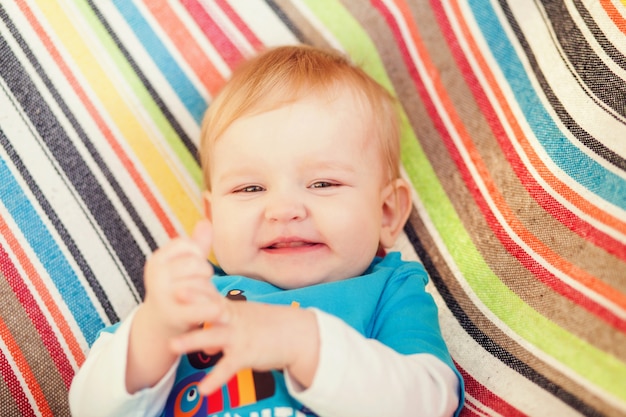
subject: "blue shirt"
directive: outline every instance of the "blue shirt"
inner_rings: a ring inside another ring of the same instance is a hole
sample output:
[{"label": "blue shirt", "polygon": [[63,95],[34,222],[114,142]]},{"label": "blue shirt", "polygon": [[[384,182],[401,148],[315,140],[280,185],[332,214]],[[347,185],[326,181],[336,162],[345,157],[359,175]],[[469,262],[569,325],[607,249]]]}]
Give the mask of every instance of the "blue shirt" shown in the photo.
[{"label": "blue shirt", "polygon": [[[454,366],[440,332],[436,306],[433,299],[425,290],[428,279],[427,273],[420,263],[401,261],[399,253],[392,253],[383,258],[376,258],[362,276],[285,291],[266,282],[239,276],[228,276],[218,271],[213,281],[219,291],[227,297],[235,300],[250,301],[280,305],[297,305],[301,308],[314,307],[340,318],[367,338],[375,339],[403,354],[430,353],[451,367],[462,381]],[[162,416],[250,416],[261,417],[277,415],[305,416],[314,414],[288,394],[283,374],[279,371],[259,372],[248,370],[241,371],[222,389],[208,397],[200,397],[195,386],[211,369],[219,359],[220,355],[208,356],[202,353],[193,353],[184,356],[180,362],[174,384]]]}]

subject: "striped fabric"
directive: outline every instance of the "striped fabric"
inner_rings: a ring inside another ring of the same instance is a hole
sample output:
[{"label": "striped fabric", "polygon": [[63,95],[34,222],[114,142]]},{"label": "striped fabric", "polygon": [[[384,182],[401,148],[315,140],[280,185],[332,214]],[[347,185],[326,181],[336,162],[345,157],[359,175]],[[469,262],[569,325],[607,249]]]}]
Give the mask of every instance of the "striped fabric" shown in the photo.
[{"label": "striped fabric", "polygon": [[189,232],[200,216],[202,184],[196,151],[202,114],[238,62],[269,46],[301,42],[341,49],[397,95],[404,111],[403,164],[414,189],[414,210],[398,247],[407,258],[422,259],[430,274],[446,340],[467,384],[465,416],[626,416],[626,5],[618,0],[519,1],[515,0],[169,0],[3,0],[0,9],[0,416],[67,416],[67,388],[100,329],[124,317],[143,297],[142,268],[146,256],[171,237]]}]

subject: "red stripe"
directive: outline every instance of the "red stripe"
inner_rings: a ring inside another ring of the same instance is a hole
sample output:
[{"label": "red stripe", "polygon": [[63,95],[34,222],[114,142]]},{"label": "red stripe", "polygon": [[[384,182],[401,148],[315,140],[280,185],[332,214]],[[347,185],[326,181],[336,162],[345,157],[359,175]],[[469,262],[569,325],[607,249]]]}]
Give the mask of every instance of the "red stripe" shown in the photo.
[{"label": "red stripe", "polygon": [[133,163],[115,137],[100,114],[78,82],[43,28],[23,0],[17,0],[19,7],[46,48],[58,67],[97,125],[107,142],[131,177],[148,204],[151,208],[169,237],[174,237],[179,234],[158,201],[152,193]]},{"label": "red stripe", "polygon": [[[473,398],[479,401],[482,405],[491,409],[502,416],[513,417],[526,417],[528,416],[491,391],[475,379],[465,370],[455,363],[456,366],[463,378],[465,383],[466,392],[470,394]],[[476,415],[468,408],[464,408],[461,414],[462,417],[469,415]]]},{"label": "red stripe", "polygon": [[219,389],[207,397],[207,412],[210,415],[224,411],[223,390]]},{"label": "red stripe", "polygon": [[180,0],[189,13],[196,21],[198,25],[210,42],[218,51],[226,63],[233,69],[244,57],[227,35],[223,32],[206,10],[197,0]]},{"label": "red stripe", "polygon": [[236,408],[240,406],[240,399],[239,386],[238,382],[237,375],[236,375],[231,378],[227,384],[229,399],[231,408]]},{"label": "red stripe", "polygon": [[[380,0],[371,0],[387,21],[390,28],[397,40],[398,45],[407,66],[407,70],[412,78],[417,91],[421,96],[430,118],[441,137],[471,194],[493,232],[510,254],[517,258],[523,266],[537,277],[542,282],[558,293],[583,307],[622,332],[626,331],[626,321],[616,315],[611,311],[595,302],[583,294],[564,283],[528,255],[525,250],[516,243],[507,233],[499,222],[482,195],[447,130],[439,115],[437,110],[428,93],[411,58],[406,44],[398,26],[390,12]],[[452,106],[447,108],[451,118],[455,116]],[[427,55],[421,58],[428,67],[429,64]],[[438,93],[444,94],[443,88],[439,88]],[[459,124],[457,116],[454,120]],[[456,127],[463,129],[462,125]]]},{"label": "red stripe", "polygon": [[217,5],[219,6],[231,21],[244,36],[253,47],[258,51],[262,50],[264,47],[263,43],[259,40],[249,27],[241,18],[226,0],[216,0]]}]

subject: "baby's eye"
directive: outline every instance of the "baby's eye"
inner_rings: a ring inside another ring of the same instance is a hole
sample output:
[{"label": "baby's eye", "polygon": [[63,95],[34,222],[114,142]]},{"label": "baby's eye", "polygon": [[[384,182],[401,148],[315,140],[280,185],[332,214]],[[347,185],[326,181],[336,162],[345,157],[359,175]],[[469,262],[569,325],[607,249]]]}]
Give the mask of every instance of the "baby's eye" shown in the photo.
[{"label": "baby's eye", "polygon": [[235,193],[249,193],[260,192],[264,190],[263,187],[256,185],[249,185],[251,186],[246,186],[235,190]]},{"label": "baby's eye", "polygon": [[313,189],[329,188],[330,187],[338,186],[338,184],[332,182],[326,181],[319,181],[312,183],[309,187]]}]

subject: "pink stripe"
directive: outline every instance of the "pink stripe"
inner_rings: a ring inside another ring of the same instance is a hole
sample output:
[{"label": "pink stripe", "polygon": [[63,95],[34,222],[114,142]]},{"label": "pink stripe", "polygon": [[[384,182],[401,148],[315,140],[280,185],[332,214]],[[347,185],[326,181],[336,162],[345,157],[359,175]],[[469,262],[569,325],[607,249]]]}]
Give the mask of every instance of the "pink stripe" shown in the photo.
[{"label": "pink stripe", "polygon": [[244,36],[253,47],[258,51],[262,50],[264,47],[263,43],[256,36],[249,27],[241,18],[226,0],[215,0],[218,5],[228,17],[231,21]]},{"label": "pink stripe", "polygon": [[182,0],[182,3],[187,10],[190,16],[194,18],[200,28],[210,42],[218,51],[226,63],[233,69],[244,57],[234,44],[219,27],[201,4],[196,0]]}]

